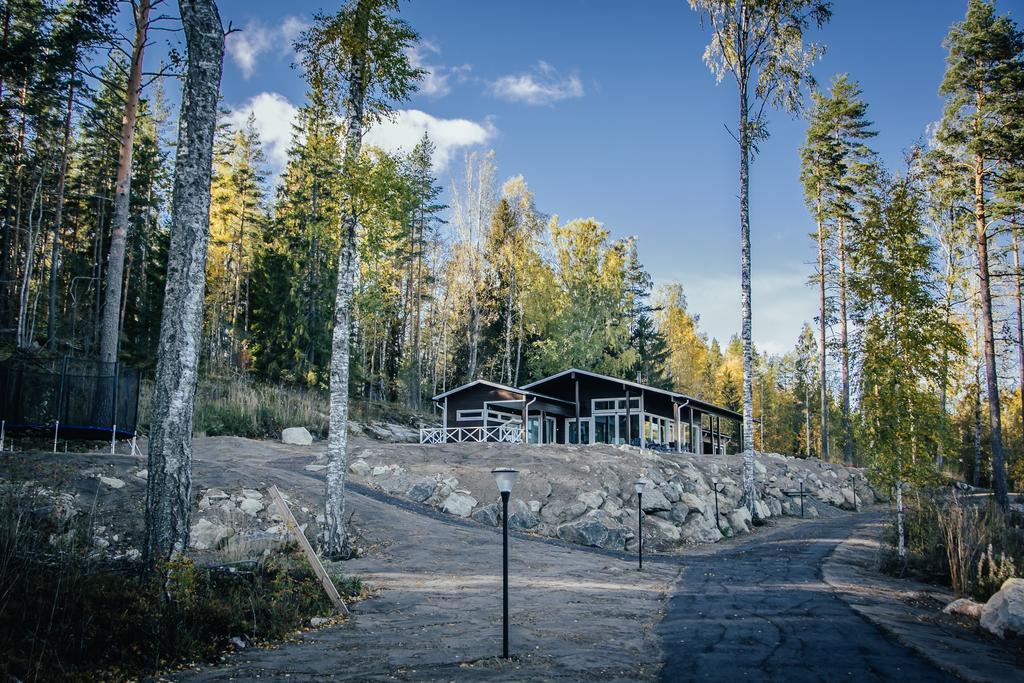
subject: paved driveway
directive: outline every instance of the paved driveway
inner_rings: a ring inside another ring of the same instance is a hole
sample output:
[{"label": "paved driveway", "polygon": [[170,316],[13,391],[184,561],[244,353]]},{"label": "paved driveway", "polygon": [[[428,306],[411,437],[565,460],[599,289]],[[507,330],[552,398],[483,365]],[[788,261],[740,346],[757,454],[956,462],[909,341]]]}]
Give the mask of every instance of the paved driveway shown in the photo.
[{"label": "paved driveway", "polygon": [[665,660],[661,678],[666,681],[901,681],[936,681],[955,680],[912,652],[894,642],[845,604],[822,580],[821,564],[836,545],[850,534],[854,522],[871,521],[872,515],[840,517],[787,527],[732,547],[724,546],[688,558],[665,617],[659,625]]}]

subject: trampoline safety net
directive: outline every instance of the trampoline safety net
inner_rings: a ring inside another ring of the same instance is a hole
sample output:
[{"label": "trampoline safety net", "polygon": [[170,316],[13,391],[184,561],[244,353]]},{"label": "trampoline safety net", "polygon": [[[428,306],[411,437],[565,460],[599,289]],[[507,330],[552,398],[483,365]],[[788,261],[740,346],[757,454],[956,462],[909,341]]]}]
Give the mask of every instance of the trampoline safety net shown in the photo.
[{"label": "trampoline safety net", "polygon": [[118,438],[129,438],[136,433],[140,379],[139,370],[119,364],[65,357],[58,359],[35,359],[13,358],[0,362],[0,416],[7,431],[56,430],[63,438],[109,439],[115,431]]}]

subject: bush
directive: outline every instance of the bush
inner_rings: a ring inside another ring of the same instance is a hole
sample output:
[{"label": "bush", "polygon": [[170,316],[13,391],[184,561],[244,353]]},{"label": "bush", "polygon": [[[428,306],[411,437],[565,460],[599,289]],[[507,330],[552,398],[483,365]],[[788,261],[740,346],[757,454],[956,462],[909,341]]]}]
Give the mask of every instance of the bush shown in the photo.
[{"label": "bush", "polygon": [[[61,525],[38,497],[12,490],[0,502],[0,637],[0,674],[23,680],[82,680],[134,678],[182,663],[213,659],[237,636],[254,643],[281,639],[313,616],[331,614],[332,607],[308,562],[295,551],[282,552],[257,562],[241,563],[228,569],[196,566],[183,555],[153,574],[143,574],[138,564],[128,562],[112,563],[88,549],[86,525]],[[334,580],[344,596],[362,594],[360,582]]]},{"label": "bush", "polygon": [[[1024,530],[1011,524],[1009,516],[987,499],[981,501],[962,497],[945,489],[905,496],[907,555],[903,561],[895,558],[895,552],[883,561],[883,572],[909,574],[918,579],[949,586],[956,594],[984,601],[997,591],[1005,579],[1017,575],[1024,566]],[[889,540],[895,547],[895,531],[893,527]]]}]

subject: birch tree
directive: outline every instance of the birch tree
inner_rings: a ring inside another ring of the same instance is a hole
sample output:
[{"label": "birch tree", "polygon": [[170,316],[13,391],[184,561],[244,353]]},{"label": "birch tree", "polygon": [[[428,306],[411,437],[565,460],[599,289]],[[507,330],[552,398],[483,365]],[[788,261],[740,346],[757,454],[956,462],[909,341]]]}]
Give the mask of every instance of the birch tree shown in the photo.
[{"label": "birch tree", "polygon": [[738,126],[734,136],[739,148],[739,220],[741,251],[741,335],[743,347],[743,403],[744,499],[751,512],[755,512],[753,421],[753,358],[751,322],[751,261],[749,207],[749,162],[759,143],[767,138],[766,107],[777,106],[794,113],[802,107],[802,85],[814,83],[808,70],[824,49],[815,43],[805,44],[803,36],[812,25],[821,26],[830,18],[830,3],[823,0],[689,0],[690,5],[710,27],[712,35],[704,53],[704,60],[719,83],[729,75],[736,81],[739,96]]},{"label": "birch tree", "polygon": [[363,135],[367,126],[391,113],[391,102],[403,101],[411,95],[424,71],[411,65],[407,52],[419,35],[405,22],[392,15],[398,10],[398,0],[352,0],[334,15],[316,14],[312,27],[303,33],[297,45],[306,77],[313,88],[322,88],[343,117],[345,144],[341,169],[342,181],[347,183],[347,208],[343,209],[340,228],[341,236],[331,349],[329,433],[327,451],[325,518],[325,550],[332,557],[344,556],[349,548],[343,518],[347,436],[350,351],[352,328],[352,300],[358,266],[357,251],[359,212],[355,180]]},{"label": "birch tree", "polygon": [[187,72],[183,88],[172,203],[167,278],[155,374],[147,471],[145,560],[150,567],[188,548],[191,501],[191,449],[193,408],[198,371],[209,225],[213,145],[224,50],[224,33],[215,0],[179,0],[187,51]]}]

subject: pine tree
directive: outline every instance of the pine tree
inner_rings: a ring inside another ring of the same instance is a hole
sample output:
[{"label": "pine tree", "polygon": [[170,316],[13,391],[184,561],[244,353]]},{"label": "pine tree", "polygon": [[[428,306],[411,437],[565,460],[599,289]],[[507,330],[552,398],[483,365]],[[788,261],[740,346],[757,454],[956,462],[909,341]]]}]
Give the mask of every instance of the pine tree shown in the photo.
[{"label": "pine tree", "polygon": [[976,0],[969,0],[966,19],[952,27],[945,43],[949,50],[946,73],[940,91],[946,98],[946,106],[939,134],[940,141],[953,146],[963,146],[973,161],[975,235],[981,305],[988,407],[991,437],[993,485],[998,503],[1005,509],[1008,501],[996,356],[989,249],[991,216],[989,203],[992,191],[992,177],[1013,155],[1017,120],[1014,116],[1020,94],[1024,89],[1024,37],[1008,17],[997,17],[993,3]]}]

